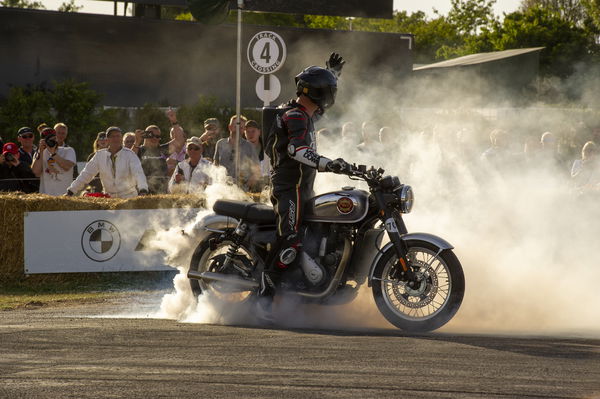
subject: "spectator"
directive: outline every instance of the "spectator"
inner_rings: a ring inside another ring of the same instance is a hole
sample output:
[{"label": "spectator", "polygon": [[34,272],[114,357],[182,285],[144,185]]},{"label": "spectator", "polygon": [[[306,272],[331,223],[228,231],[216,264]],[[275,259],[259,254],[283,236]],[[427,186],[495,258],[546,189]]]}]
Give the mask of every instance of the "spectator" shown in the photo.
[{"label": "spectator", "polygon": [[269,179],[271,170],[269,157],[265,154],[261,137],[261,130],[257,122],[253,120],[250,120],[246,122],[244,133],[244,138],[253,145],[259,160],[261,180],[260,187],[256,187],[256,191],[261,191]]},{"label": "spectator", "polygon": [[123,139],[123,147],[130,149],[133,149],[134,145],[135,145],[136,137],[134,132],[128,132],[124,134]]},{"label": "spectator", "polygon": [[489,135],[491,146],[481,154],[481,159],[489,162],[493,164],[497,164],[502,162],[506,155],[508,151],[508,138],[507,134],[504,130],[498,129],[494,129]]},{"label": "spectator", "polygon": [[221,138],[221,128],[219,120],[216,118],[209,118],[204,121],[204,133],[199,137],[203,143],[204,147],[203,154],[202,154],[204,158],[213,161],[214,159],[217,141]]},{"label": "spectator", "polygon": [[582,193],[593,189],[597,189],[600,182],[600,172],[598,169],[599,166],[597,158],[597,147],[594,142],[589,141],[584,144],[581,153],[581,159],[575,160],[573,163],[571,170],[571,176],[575,189]]},{"label": "spectator", "polygon": [[[147,179],[148,185],[148,189],[151,194],[159,194],[166,193],[168,180],[167,171],[167,164],[165,160],[168,154],[161,152],[160,142],[161,136],[161,132],[159,127],[155,125],[150,125],[143,131],[136,131],[136,145],[142,137],[143,139],[143,145],[137,148],[137,154],[141,161],[142,167]],[[137,147],[134,146],[134,153]]]},{"label": "spectator", "polygon": [[378,141],[378,130],[376,126],[373,122],[369,121],[363,121],[361,129],[362,139],[361,143],[357,145],[357,149],[362,152],[371,151],[373,144]]},{"label": "spectator", "polygon": [[207,171],[211,166],[210,162],[202,158],[203,145],[199,137],[194,136],[187,140],[186,151],[188,158],[178,163],[175,170],[170,179],[168,186],[169,193],[193,193],[202,192],[207,185],[211,183]]},{"label": "spectator", "polygon": [[57,138],[55,129],[49,128],[45,128],[41,134],[42,138],[39,143],[39,148],[34,158],[32,165],[33,173],[40,178],[40,193],[56,196],[62,195],[73,181],[73,168],[76,162],[75,155],[75,151],[70,147],[60,147]]},{"label": "spectator", "polygon": [[166,156],[167,170],[167,176],[171,176],[178,163],[185,160],[186,156],[186,138],[184,130],[178,122],[177,119],[176,111],[171,108],[169,108],[166,113],[171,123],[172,127],[170,131],[170,136],[171,140],[167,143],[161,145],[161,153],[169,155]]},{"label": "spectator", "polygon": [[50,127],[44,122],[40,124],[39,124],[36,129],[37,129],[38,133],[42,134],[40,133],[45,129]]},{"label": "spectator", "polygon": [[[107,133],[103,131],[98,133],[96,138],[93,144],[93,153],[90,154],[87,159],[88,163],[93,157],[99,150],[104,149],[108,147],[108,140],[106,134]],[[102,185],[100,179],[98,175],[96,175],[89,184],[90,186],[89,191],[95,193],[102,192]]]},{"label": "spectator", "polygon": [[56,132],[56,139],[60,147],[64,147],[72,149],[75,156],[75,163],[73,167],[73,179],[77,178],[78,173],[78,169],[76,161],[76,155],[74,149],[66,144],[66,140],[68,133],[68,126],[64,123],[60,122],[60,123],[55,124],[54,129]]},{"label": "spectator", "polygon": [[[236,131],[236,122],[237,116],[233,115],[228,126],[230,136],[219,140],[216,145],[214,160],[215,165],[225,167],[229,176],[244,190],[249,190],[254,187],[258,181],[260,176],[259,163],[258,157],[252,144],[245,140],[239,140]],[[237,141],[239,148],[239,175],[236,175],[236,156],[235,149]],[[240,132],[244,131],[246,119],[240,115]]]},{"label": "spectator", "polygon": [[19,191],[27,193],[37,192],[37,186],[33,184],[35,180],[35,176],[28,164],[20,161],[20,153],[16,143],[5,143],[2,148],[2,153],[0,156],[0,191]]},{"label": "spectator", "polygon": [[19,151],[20,155],[20,161],[26,164],[31,167],[33,160],[34,155],[37,149],[37,148],[34,144],[34,132],[32,128],[28,127],[23,127],[18,130],[18,135],[17,140],[19,141],[20,145]]},{"label": "spectator", "polygon": [[395,143],[395,138],[394,132],[391,127],[385,126],[379,130],[378,135],[378,141],[381,147],[385,148],[390,151],[392,145],[397,144],[403,145],[406,143]]},{"label": "spectator", "polygon": [[106,136],[108,140],[108,148],[100,150],[96,152],[78,177],[65,191],[66,195],[72,195],[82,190],[95,176],[99,174],[104,192],[115,198],[129,198],[148,193],[148,187],[146,178],[144,174],[140,160],[132,150],[122,147],[122,134],[120,128],[116,127],[109,127],[106,131]]},{"label": "spectator", "polygon": [[353,122],[347,122],[342,125],[342,127],[341,134],[344,145],[348,144],[350,145],[354,145],[358,144],[358,135],[356,132],[355,126]]}]

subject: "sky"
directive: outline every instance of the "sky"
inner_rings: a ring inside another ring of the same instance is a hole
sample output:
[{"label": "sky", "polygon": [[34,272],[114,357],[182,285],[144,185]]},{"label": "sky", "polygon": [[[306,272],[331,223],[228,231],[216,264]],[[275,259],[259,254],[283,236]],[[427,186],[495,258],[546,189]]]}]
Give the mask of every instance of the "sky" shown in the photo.
[{"label": "sky", "polygon": [[[446,14],[450,8],[451,0],[394,0],[394,8],[397,10],[405,10],[410,13],[417,11],[424,11],[428,16],[433,17],[433,8],[437,9],[442,14]],[[75,4],[84,6],[80,12],[109,14],[113,14],[113,3],[109,1],[81,0],[75,0]],[[497,0],[494,8],[496,15],[500,16],[504,13],[508,13],[516,10],[520,4],[522,0]],[[41,0],[48,10],[56,10],[61,4],[68,0]],[[119,3],[118,15],[123,15],[123,3]]]}]

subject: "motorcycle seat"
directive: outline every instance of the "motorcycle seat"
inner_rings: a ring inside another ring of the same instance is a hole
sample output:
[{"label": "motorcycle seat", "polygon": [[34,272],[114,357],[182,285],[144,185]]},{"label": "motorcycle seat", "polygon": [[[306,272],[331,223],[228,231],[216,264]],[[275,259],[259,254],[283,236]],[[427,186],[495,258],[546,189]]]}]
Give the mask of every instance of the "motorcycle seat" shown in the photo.
[{"label": "motorcycle seat", "polygon": [[248,222],[263,224],[276,224],[276,216],[273,207],[262,204],[244,201],[224,200],[217,200],[213,207],[214,212],[221,215],[230,216],[238,219],[242,219]]}]

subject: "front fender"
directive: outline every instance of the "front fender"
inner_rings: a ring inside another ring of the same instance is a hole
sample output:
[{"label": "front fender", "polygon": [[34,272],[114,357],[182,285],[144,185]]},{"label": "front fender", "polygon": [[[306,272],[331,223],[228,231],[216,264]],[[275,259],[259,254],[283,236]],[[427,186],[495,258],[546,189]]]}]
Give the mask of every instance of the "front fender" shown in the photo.
[{"label": "front fender", "polygon": [[[428,233],[409,233],[401,236],[402,240],[407,243],[414,240],[424,241],[429,243],[437,247],[440,253],[442,250],[452,249],[455,247],[444,239],[435,235]],[[393,246],[393,242],[389,242],[379,251],[377,255],[374,259],[370,267],[369,277],[368,281],[368,285],[371,286],[372,279],[375,267],[385,252]]]}]

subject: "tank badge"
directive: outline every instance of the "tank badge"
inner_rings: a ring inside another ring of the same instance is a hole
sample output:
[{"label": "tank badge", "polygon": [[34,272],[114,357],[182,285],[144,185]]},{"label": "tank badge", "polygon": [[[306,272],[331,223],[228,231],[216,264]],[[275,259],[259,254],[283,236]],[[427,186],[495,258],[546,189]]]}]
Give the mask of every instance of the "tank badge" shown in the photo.
[{"label": "tank badge", "polygon": [[343,214],[347,214],[351,212],[354,208],[354,205],[353,200],[347,197],[341,197],[337,202],[337,208],[339,212]]}]

